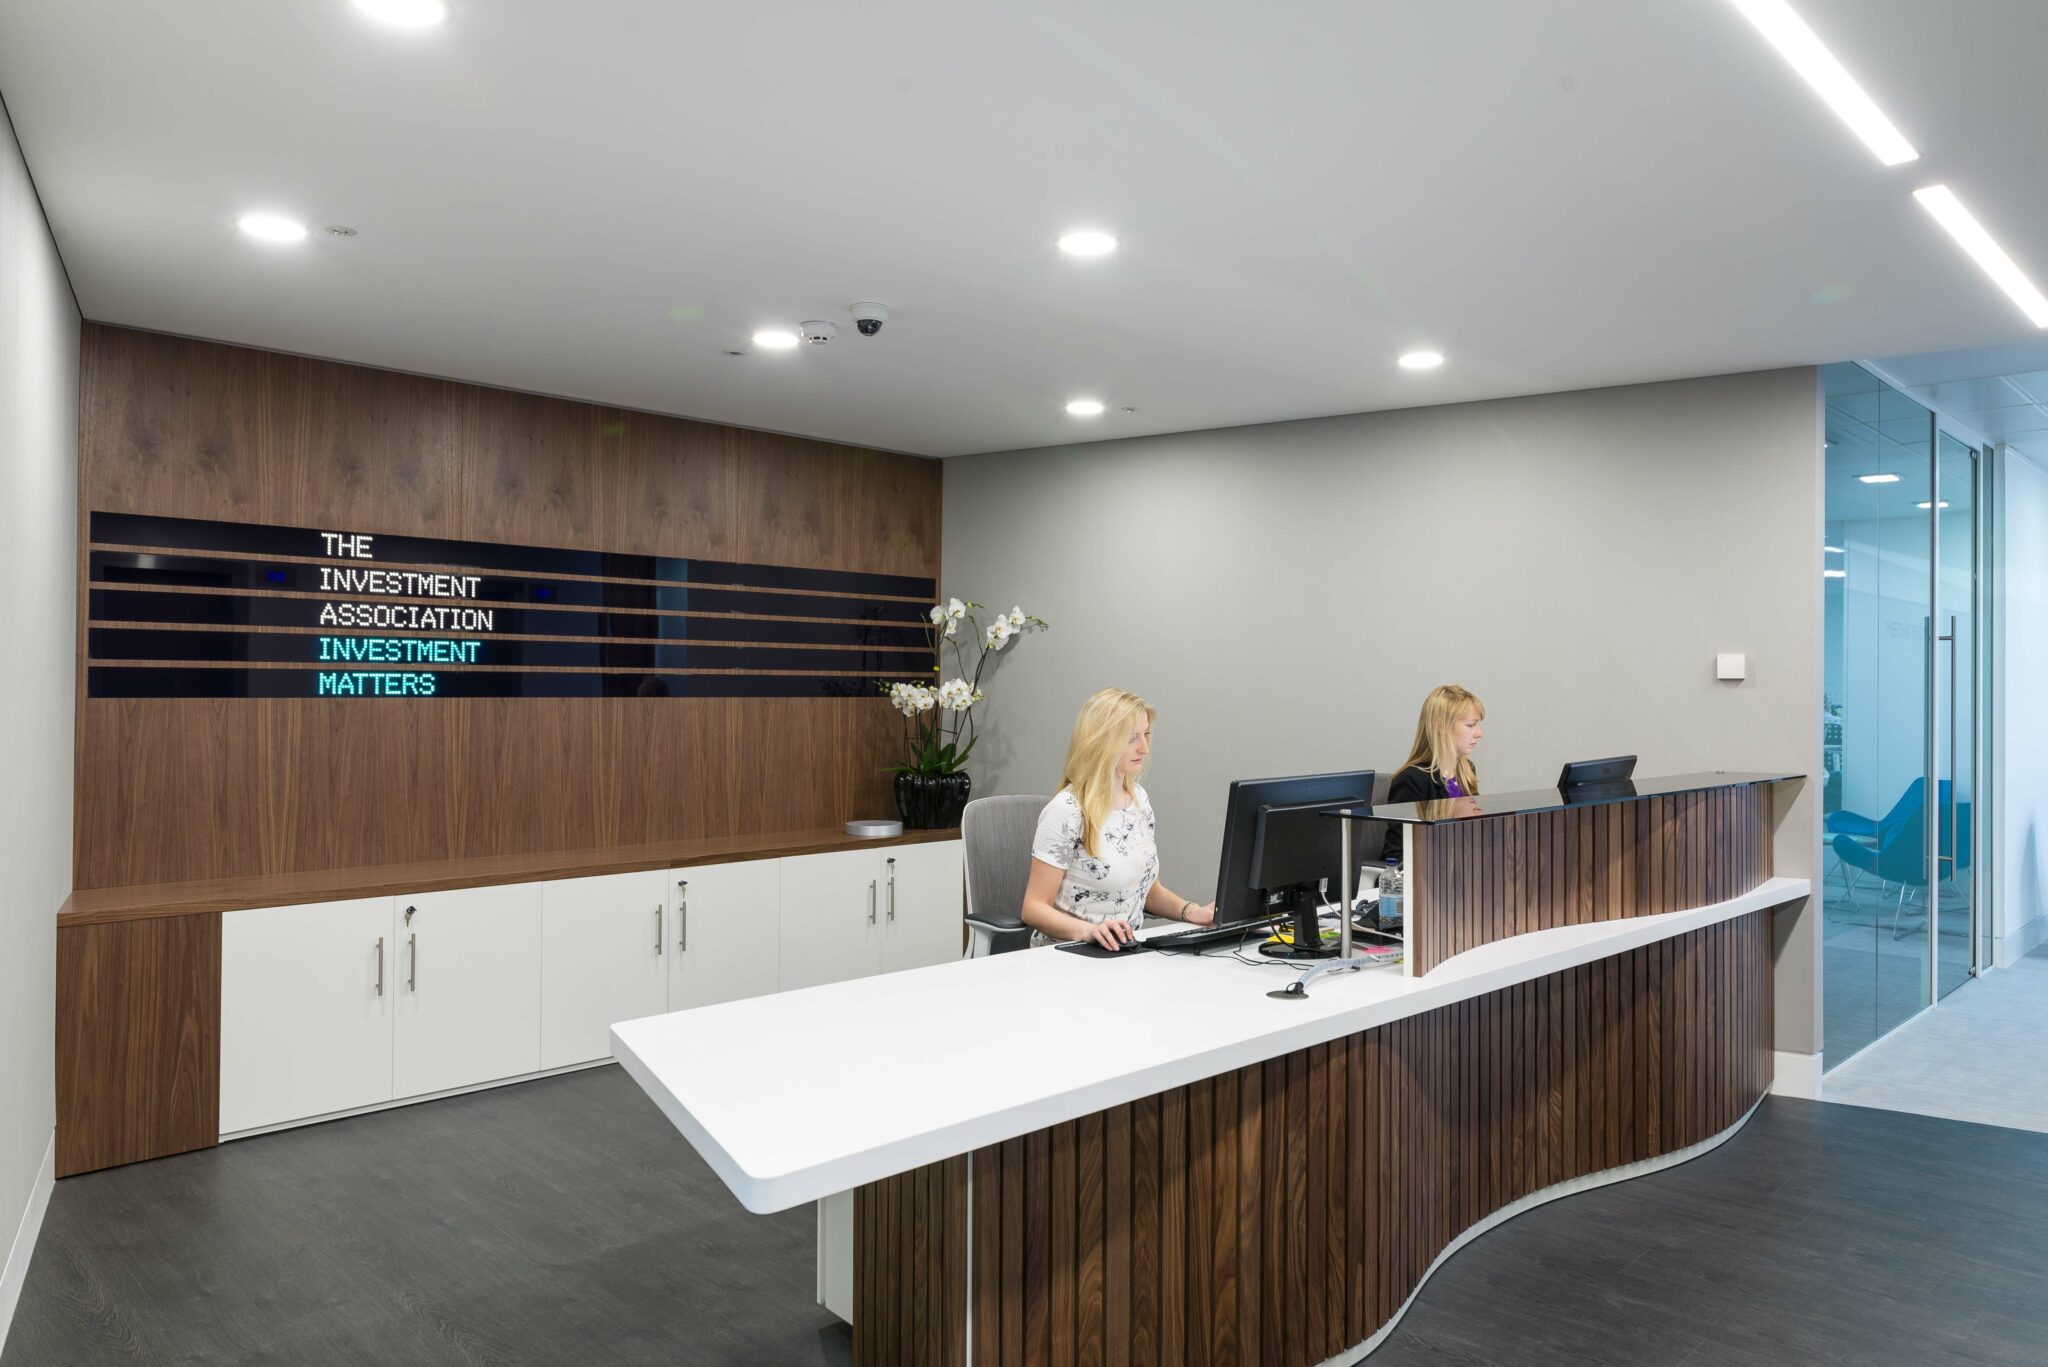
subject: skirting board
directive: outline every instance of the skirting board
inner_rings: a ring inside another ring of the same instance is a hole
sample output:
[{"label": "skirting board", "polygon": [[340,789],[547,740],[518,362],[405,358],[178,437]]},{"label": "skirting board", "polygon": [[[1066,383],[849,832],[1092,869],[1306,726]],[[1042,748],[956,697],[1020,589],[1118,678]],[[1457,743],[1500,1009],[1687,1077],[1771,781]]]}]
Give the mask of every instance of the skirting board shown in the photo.
[{"label": "skirting board", "polygon": [[11,1245],[4,1268],[0,1273],[0,1350],[4,1347],[13,1316],[16,1310],[54,1185],[55,1155],[54,1128],[32,1187],[24,1213]]},{"label": "skirting board", "polygon": [[536,1080],[613,1064],[617,1059],[606,1057],[528,1073],[518,1074],[444,1090],[396,1099],[224,1133],[219,1136],[221,1144],[335,1120],[383,1111]]},{"label": "skirting board", "polygon": [[2002,937],[1996,948],[1994,966],[2001,968],[2008,967],[2048,941],[2048,913],[2033,919]]},{"label": "skirting board", "polygon": [[1813,1100],[1821,1099],[1823,1065],[1821,1054],[1775,1051],[1773,1055],[1773,1078],[1769,1094]]}]

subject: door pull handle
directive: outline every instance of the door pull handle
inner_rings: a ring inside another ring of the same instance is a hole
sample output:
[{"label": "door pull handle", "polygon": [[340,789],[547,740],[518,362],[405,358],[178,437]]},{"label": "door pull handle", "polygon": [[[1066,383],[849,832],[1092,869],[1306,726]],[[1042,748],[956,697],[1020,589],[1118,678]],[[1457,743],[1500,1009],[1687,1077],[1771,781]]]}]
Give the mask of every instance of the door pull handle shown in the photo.
[{"label": "door pull handle", "polygon": [[376,969],[375,996],[383,997],[385,988],[384,979],[385,937],[378,937],[375,944],[376,956]]},{"label": "door pull handle", "polygon": [[876,925],[877,919],[877,880],[870,879],[868,894],[868,910],[867,921],[870,926]]},{"label": "door pull handle", "polygon": [[658,903],[654,909],[656,928],[654,940],[654,952],[658,958],[665,953],[664,938],[664,906]]},{"label": "door pull handle", "polygon": [[887,902],[887,918],[892,924],[896,918],[896,859],[892,857],[887,860],[888,873],[887,878],[888,895]]},{"label": "door pull handle", "polygon": [[417,964],[417,937],[416,932],[408,935],[409,962],[408,967],[408,991],[417,992],[416,980]]},{"label": "door pull handle", "polygon": [[679,900],[679,931],[678,952],[687,952],[687,917],[688,911],[687,894],[688,880],[678,880]]}]

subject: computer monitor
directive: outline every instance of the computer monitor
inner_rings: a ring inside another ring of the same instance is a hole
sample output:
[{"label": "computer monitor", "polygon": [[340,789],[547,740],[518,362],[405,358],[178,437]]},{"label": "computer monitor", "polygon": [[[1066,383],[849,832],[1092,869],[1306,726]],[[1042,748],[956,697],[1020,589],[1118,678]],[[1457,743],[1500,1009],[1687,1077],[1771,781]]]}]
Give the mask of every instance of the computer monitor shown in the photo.
[{"label": "computer monitor", "polygon": [[1295,946],[1285,948],[1289,957],[1324,957],[1315,915],[1318,884],[1327,879],[1334,890],[1341,875],[1341,831],[1337,821],[1323,814],[1334,807],[1370,808],[1374,772],[1365,770],[1293,777],[1235,781],[1230,785],[1216,896],[1217,926],[1286,914],[1294,917]]},{"label": "computer monitor", "polygon": [[1556,786],[1568,797],[1619,789],[1630,783],[1637,758],[1634,754],[1601,759],[1569,762],[1563,766]]}]

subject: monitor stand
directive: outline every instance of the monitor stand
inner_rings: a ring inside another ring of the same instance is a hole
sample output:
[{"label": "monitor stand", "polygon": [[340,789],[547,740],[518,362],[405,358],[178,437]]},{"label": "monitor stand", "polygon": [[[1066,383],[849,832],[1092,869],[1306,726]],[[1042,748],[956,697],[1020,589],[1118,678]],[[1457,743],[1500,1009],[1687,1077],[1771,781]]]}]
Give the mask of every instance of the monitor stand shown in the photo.
[{"label": "monitor stand", "polygon": [[1320,890],[1319,885],[1306,884],[1269,892],[1264,907],[1267,914],[1286,914],[1291,918],[1294,944],[1267,943],[1260,947],[1261,954],[1274,959],[1303,961],[1336,958],[1340,952],[1337,944],[1323,945],[1318,913]]}]

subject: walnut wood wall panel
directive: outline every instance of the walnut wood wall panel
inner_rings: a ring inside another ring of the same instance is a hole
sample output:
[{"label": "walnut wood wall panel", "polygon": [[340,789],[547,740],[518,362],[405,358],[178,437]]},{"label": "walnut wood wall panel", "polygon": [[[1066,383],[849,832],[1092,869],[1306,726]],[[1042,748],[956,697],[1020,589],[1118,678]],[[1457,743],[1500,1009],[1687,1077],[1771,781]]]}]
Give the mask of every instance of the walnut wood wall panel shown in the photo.
[{"label": "walnut wood wall panel", "polygon": [[[934,461],[91,324],[82,334],[80,444],[80,602],[83,615],[88,515],[92,510],[344,529],[930,577],[938,571],[940,470]],[[894,718],[881,698],[163,699],[89,699],[80,684],[75,838],[75,885],[88,889],[595,848],[826,827],[891,806],[884,766],[897,745]]]},{"label": "walnut wood wall panel", "polygon": [[1414,860],[1407,905],[1409,969],[1422,975],[1463,950],[1528,931],[1694,908],[1740,896],[1771,877],[1771,786],[1760,783],[1585,807],[1420,826],[1411,831]]},{"label": "walnut wood wall panel", "polygon": [[61,927],[58,933],[56,1093],[58,1097],[56,1175],[61,1176],[215,1145],[218,1133],[221,926],[219,914],[197,914],[113,924]]},{"label": "walnut wood wall panel", "polygon": [[[973,1153],[970,1183],[956,1159],[863,1188],[857,1197],[855,1362],[867,1367],[962,1363],[950,1303],[934,1307],[931,1295],[952,1293],[972,1257],[972,1363],[984,1367],[1084,1363],[1134,1367],[1308,1367],[1361,1345],[1398,1313],[1438,1255],[1462,1233],[1514,1201],[1562,1182],[1679,1151],[1732,1127],[1768,1089],[1771,1069],[1771,915],[1765,911],[1232,1072]],[[955,1200],[972,1202],[972,1247],[953,1237]]]}]

